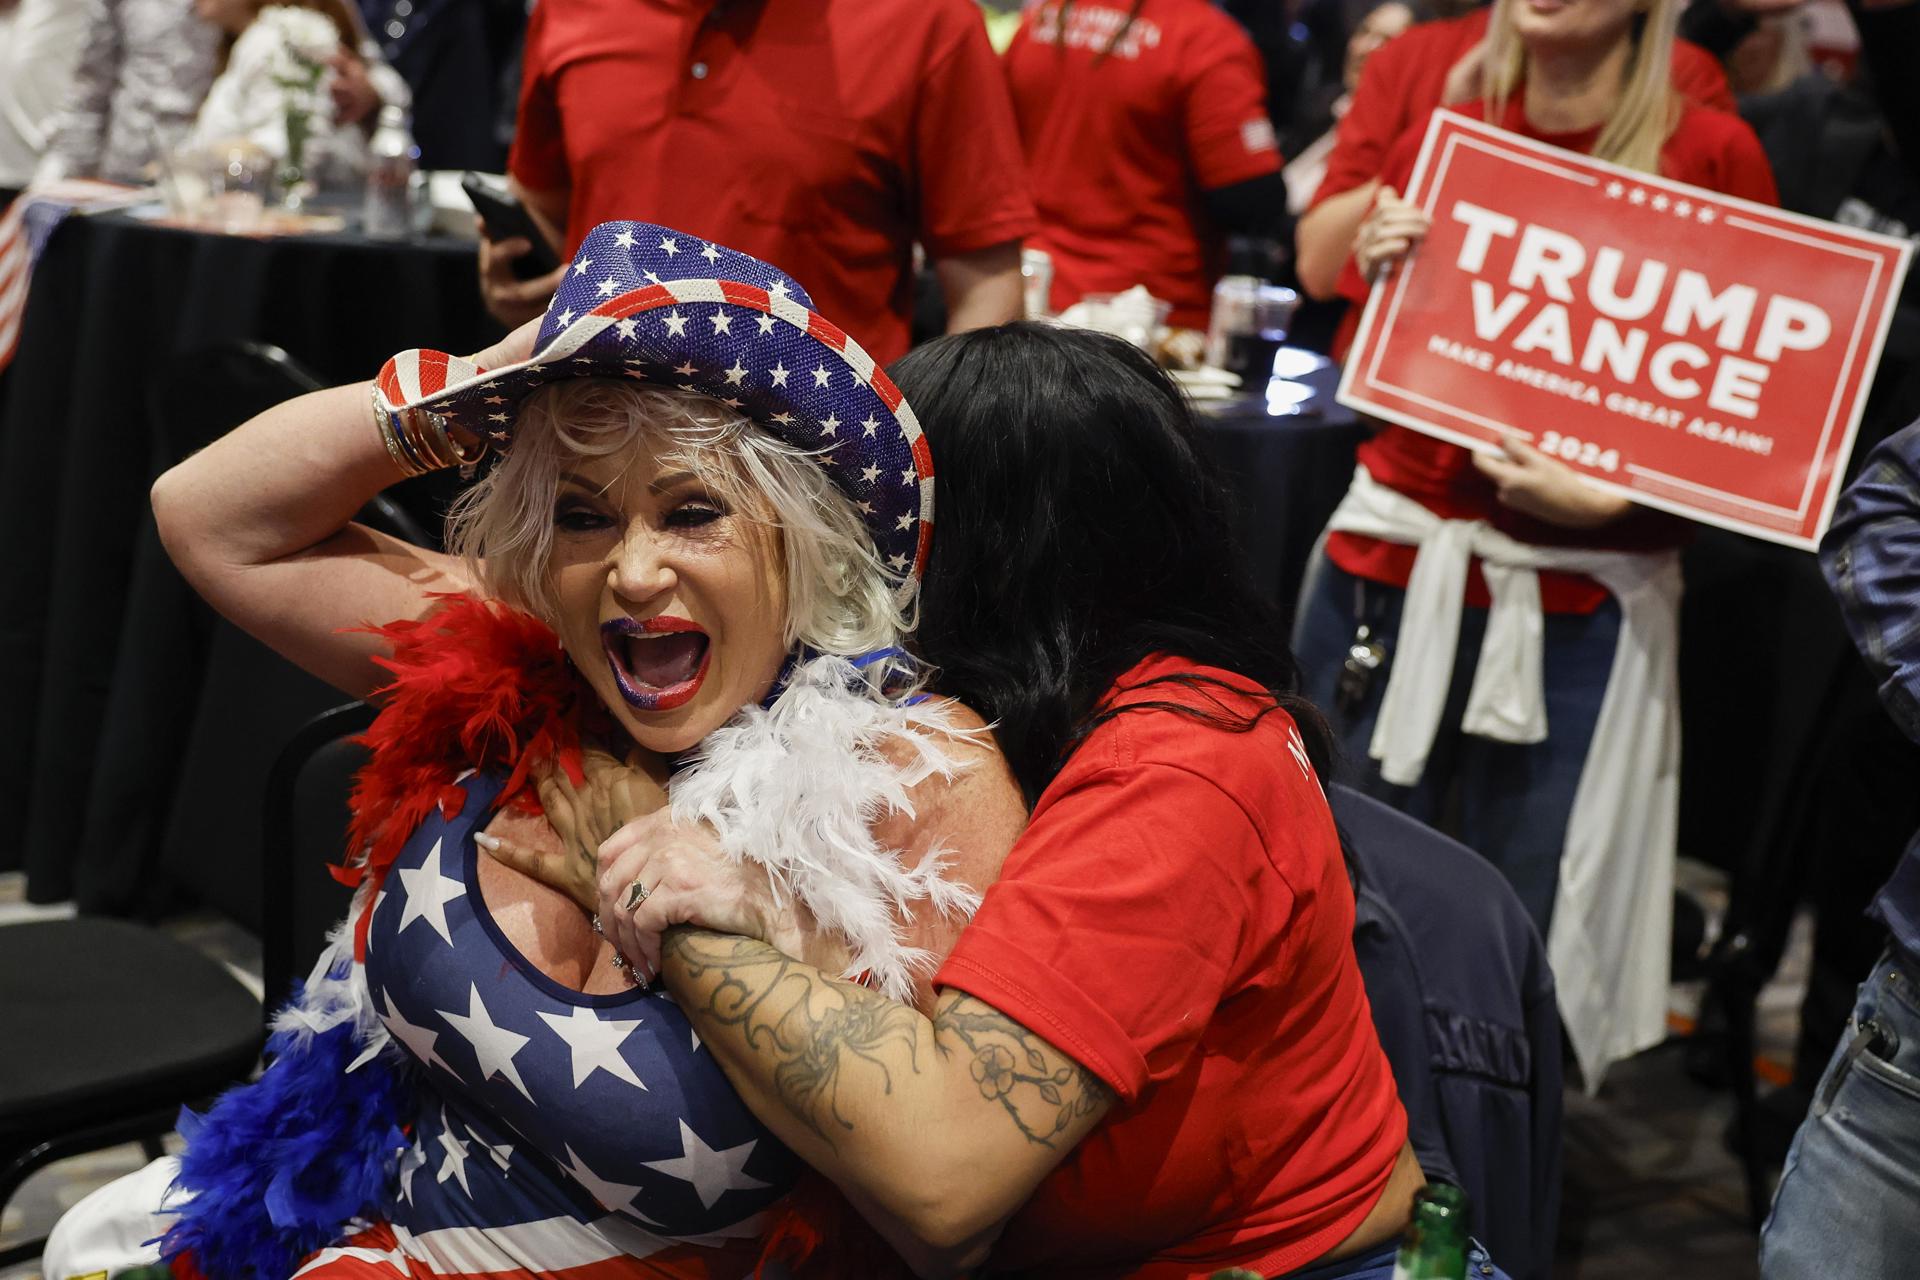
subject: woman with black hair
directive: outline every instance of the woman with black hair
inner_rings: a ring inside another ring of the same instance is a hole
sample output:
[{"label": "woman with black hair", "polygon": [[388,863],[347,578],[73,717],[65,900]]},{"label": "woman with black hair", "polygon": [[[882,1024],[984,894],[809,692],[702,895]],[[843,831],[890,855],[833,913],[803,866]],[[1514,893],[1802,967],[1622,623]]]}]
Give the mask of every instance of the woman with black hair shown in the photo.
[{"label": "woman with black hair", "polygon": [[[922,1274],[950,1274],[990,1259],[996,1272],[1186,1278],[1237,1265],[1272,1275],[1385,1276],[1422,1172],[1406,1141],[1406,1119],[1371,1022],[1350,940],[1355,906],[1317,774],[1327,766],[1328,735],[1298,684],[1279,621],[1254,588],[1182,395],[1141,352],[1100,334],[1018,324],[937,339],[893,366],[940,460],[940,503],[917,639],[943,690],[979,705],[1033,808],[1029,825],[934,983],[940,990],[931,1017],[792,959],[756,937],[761,910],[707,833],[657,818],[632,823],[601,848],[602,906],[626,943],[663,959],[662,976],[749,1107],[857,1206]],[[631,911],[612,898],[637,878],[654,889]]]}]

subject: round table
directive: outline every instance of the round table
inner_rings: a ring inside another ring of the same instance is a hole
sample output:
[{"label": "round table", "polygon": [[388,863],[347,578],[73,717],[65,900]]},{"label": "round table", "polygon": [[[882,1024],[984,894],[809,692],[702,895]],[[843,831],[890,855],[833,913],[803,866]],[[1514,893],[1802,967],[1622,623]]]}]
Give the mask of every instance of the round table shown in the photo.
[{"label": "round table", "polygon": [[[113,740],[125,727],[107,722],[113,675],[124,646],[143,644],[142,619],[128,614],[135,549],[150,521],[146,494],[155,476],[173,462],[150,409],[150,390],[184,355],[216,344],[248,339],[280,346],[328,383],[370,378],[393,352],[418,345],[465,352],[482,347],[499,333],[479,304],[472,245],[448,238],[392,243],[345,233],[251,239],[165,226],[122,215],[71,216],[54,232],[35,268],[16,358],[0,383],[0,600],[0,661],[9,678],[0,683],[0,793],[10,820],[0,826],[0,868],[25,867],[30,900],[51,901],[72,897],[97,761],[109,746],[137,760],[141,743]],[[157,750],[146,767],[166,775],[180,763]],[[258,806],[257,793],[233,801]]]},{"label": "round table", "polygon": [[1351,480],[1356,449],[1369,432],[1352,411],[1334,401],[1339,368],[1312,354],[1285,347],[1275,361],[1281,373],[1260,395],[1199,403],[1199,419],[1207,449],[1236,493],[1237,528],[1258,579],[1290,622],[1313,547]]}]

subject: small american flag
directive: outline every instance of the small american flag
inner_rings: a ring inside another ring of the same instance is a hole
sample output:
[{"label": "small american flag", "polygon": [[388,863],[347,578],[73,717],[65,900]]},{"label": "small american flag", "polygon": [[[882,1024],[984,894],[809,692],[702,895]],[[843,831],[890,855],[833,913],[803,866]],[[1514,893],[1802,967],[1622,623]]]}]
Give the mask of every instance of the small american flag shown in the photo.
[{"label": "small american flag", "polygon": [[70,213],[105,211],[145,200],[148,193],[118,184],[89,180],[64,180],[35,186],[19,195],[0,218],[0,372],[9,366],[17,349],[21,325],[27,301],[31,271],[54,228]]}]

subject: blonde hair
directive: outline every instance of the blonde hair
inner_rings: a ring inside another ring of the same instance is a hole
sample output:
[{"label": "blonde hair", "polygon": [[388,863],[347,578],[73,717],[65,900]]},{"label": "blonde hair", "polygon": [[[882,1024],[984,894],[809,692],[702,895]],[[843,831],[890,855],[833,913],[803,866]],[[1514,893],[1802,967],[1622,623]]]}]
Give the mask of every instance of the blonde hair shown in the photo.
[{"label": "blonde hair", "polygon": [[[1676,0],[1647,0],[1647,8],[1631,18],[1635,28],[1620,94],[1602,129],[1592,153],[1594,157],[1647,173],[1659,173],[1662,150],[1679,119],[1680,102],[1671,85],[1672,48],[1679,10]],[[1485,55],[1486,119],[1496,125],[1504,119],[1510,99],[1523,80],[1526,55],[1511,14],[1516,0],[1495,0],[1490,22]]]},{"label": "blonde hair", "polygon": [[778,541],[782,553],[787,643],[848,657],[897,644],[912,624],[911,605],[895,602],[895,586],[853,501],[834,485],[813,454],[785,442],[712,399],[684,391],[642,386],[625,380],[587,378],[552,383],[530,395],[519,411],[512,447],[490,473],[458,498],[448,514],[448,544],[490,593],[553,624],[558,612],[547,582],[561,473],[582,459],[625,458],[630,462],[650,450],[660,465],[691,470],[749,526]]}]

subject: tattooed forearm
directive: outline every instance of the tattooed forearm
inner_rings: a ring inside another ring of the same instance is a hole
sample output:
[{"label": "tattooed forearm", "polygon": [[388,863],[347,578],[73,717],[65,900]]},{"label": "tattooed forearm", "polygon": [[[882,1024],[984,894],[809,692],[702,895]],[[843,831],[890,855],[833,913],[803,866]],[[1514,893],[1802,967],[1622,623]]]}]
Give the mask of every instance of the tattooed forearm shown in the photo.
[{"label": "tattooed forearm", "polygon": [[1059,1053],[1033,1033],[978,1000],[963,996],[944,1001],[935,1017],[937,1042],[943,1055],[964,1055],[981,1097],[999,1105],[1029,1143],[1052,1147],[1063,1134],[1080,1135],[1076,1122],[1094,1116],[1112,1100],[1107,1086],[1075,1061]]},{"label": "tattooed forearm", "polygon": [[667,974],[677,996],[697,1023],[737,1029],[747,1049],[771,1068],[774,1095],[790,1113],[833,1147],[838,1135],[854,1130],[856,1122],[842,1103],[841,1089],[862,1064],[872,1071],[861,1080],[877,1082],[883,1094],[893,1093],[896,1071],[920,1073],[916,1011],[856,985],[833,980],[758,940],[678,928],[665,934],[662,953],[680,963]]},{"label": "tattooed forearm", "polygon": [[[758,940],[684,928],[669,930],[663,940],[663,974],[671,990],[748,1105],[809,1160],[833,1166],[830,1177],[873,1167],[918,1169],[932,1125],[947,1142],[1049,1154],[1042,1169],[1074,1146],[1104,1116],[1114,1100],[1107,1086],[1066,1054],[982,1001],[953,989],[942,994],[932,1018],[859,985],[838,981]],[[977,1119],[985,1105],[1005,1114],[1013,1127]],[[783,1126],[770,1107],[795,1122]],[[825,1148],[806,1149],[817,1137]]]}]

